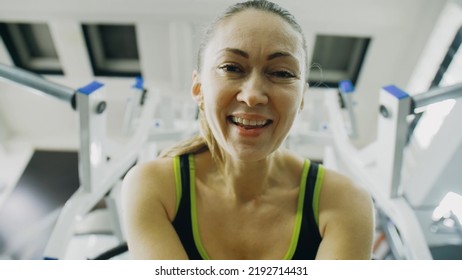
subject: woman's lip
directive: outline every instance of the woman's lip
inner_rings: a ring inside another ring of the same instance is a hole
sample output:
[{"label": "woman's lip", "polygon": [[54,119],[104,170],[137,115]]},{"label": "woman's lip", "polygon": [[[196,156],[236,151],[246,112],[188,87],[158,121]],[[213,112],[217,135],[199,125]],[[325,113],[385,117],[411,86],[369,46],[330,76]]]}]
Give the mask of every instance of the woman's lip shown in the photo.
[{"label": "woman's lip", "polygon": [[230,120],[230,124],[235,128],[237,132],[240,136],[248,138],[248,137],[252,138],[257,137],[263,134],[263,133],[271,123],[271,121],[267,124],[263,126],[259,127],[247,127],[240,125],[236,124]]},{"label": "woman's lip", "polygon": [[231,117],[235,117],[243,119],[251,120],[262,121],[268,120],[271,121],[271,118],[269,118],[259,114],[245,113],[235,113],[228,116]]}]

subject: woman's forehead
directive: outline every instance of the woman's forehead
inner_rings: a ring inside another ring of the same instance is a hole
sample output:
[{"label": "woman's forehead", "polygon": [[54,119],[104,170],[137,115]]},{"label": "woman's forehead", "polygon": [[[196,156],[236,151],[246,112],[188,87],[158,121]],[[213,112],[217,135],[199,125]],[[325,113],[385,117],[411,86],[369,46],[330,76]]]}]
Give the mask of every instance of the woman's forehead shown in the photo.
[{"label": "woman's forehead", "polygon": [[246,51],[257,46],[262,45],[269,50],[290,52],[296,54],[303,51],[303,42],[302,35],[280,16],[269,12],[250,9],[251,10],[242,11],[225,19],[216,26],[212,37],[210,43],[213,52],[219,52],[223,49],[230,48],[243,49]]}]

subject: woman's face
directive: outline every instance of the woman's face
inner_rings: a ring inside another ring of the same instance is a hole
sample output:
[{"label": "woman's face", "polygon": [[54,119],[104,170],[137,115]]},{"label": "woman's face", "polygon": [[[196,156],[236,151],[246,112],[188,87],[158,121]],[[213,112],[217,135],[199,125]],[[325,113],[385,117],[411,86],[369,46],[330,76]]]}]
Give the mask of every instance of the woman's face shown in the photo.
[{"label": "woman's face", "polygon": [[285,139],[301,106],[305,87],[305,57],[301,35],[279,16],[266,12],[255,10],[247,10],[238,13],[222,21],[216,28],[213,36],[204,50],[200,73],[194,73],[192,92],[197,102],[202,102],[206,119],[213,135],[226,154],[241,160],[252,161],[264,158],[276,150]]}]

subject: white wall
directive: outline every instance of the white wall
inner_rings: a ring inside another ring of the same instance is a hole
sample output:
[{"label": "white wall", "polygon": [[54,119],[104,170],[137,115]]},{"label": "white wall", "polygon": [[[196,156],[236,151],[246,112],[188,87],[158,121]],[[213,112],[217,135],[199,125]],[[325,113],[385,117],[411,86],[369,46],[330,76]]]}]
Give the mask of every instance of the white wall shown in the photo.
[{"label": "white wall", "polygon": [[[173,94],[188,100],[191,74],[195,61],[195,55],[205,23],[209,21],[231,2],[211,0],[174,0],[170,1],[150,0],[45,0],[39,1],[17,0],[1,0],[0,21],[9,22],[44,22],[49,24],[65,75],[61,77],[46,77],[71,88],[78,88],[96,79],[106,83],[111,100],[118,102],[126,98],[126,89],[133,82],[127,79],[106,79],[93,76],[80,25],[84,23],[132,23],[136,25],[142,72],[148,86],[166,94]],[[311,52],[314,47],[314,40],[317,34],[324,34],[371,37],[371,42],[356,89],[357,112],[360,135],[356,146],[364,146],[375,139],[379,88],[392,83],[406,89],[419,59],[442,9],[447,1],[443,0],[348,0],[301,1],[295,0],[277,1],[294,13],[303,27]],[[23,139],[31,148],[73,150],[78,148],[78,115],[66,104],[48,97],[36,95],[18,86],[0,81],[0,115],[5,125],[11,129],[13,137]],[[11,64],[11,59],[0,41],[0,63]],[[420,79],[418,74],[412,79]],[[22,170],[19,163],[17,170]]]},{"label": "white wall", "polygon": [[[188,95],[191,74],[195,61],[195,55],[204,23],[211,19],[230,2],[224,1],[119,1],[99,0],[69,1],[47,0],[41,1],[3,0],[0,21],[42,21],[50,25],[60,59],[66,75],[61,81],[68,86],[79,86],[82,82],[92,79],[92,75],[80,28],[81,22],[135,23],[137,28],[142,70],[147,82],[166,91],[182,95]],[[294,13],[304,29],[311,52],[316,34],[329,34],[371,37],[372,41],[357,86],[357,94],[360,135],[357,145],[363,146],[375,139],[378,95],[381,86],[393,84],[406,88],[423,47],[444,4],[445,0],[378,0],[374,1],[358,0],[353,1],[333,0],[323,1],[277,1]],[[37,130],[30,130],[29,121],[8,110],[4,114],[18,133],[37,134]],[[47,111],[57,110],[65,122],[69,118],[55,102],[49,102]],[[0,96],[4,107],[10,107],[13,100]],[[22,107],[32,114],[41,114],[38,108]],[[29,100],[45,108],[45,102]],[[0,50],[0,63],[5,57],[4,50]],[[21,98],[26,98],[21,94],[15,94]]]}]

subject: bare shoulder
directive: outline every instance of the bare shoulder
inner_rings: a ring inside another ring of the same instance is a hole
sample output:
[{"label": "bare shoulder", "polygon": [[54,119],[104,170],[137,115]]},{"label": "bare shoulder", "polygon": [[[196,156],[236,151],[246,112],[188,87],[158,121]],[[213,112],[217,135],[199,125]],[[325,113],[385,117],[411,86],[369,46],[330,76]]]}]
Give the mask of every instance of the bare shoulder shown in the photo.
[{"label": "bare shoulder", "polygon": [[187,256],[172,224],[176,209],[176,199],[175,176],[174,167],[172,158],[162,158],[151,162],[138,165],[132,168],[128,173],[124,179],[122,190],[122,218],[131,257],[135,259],[187,259]]},{"label": "bare shoulder", "polygon": [[[344,175],[335,171],[329,169],[325,169],[324,178],[324,182],[321,190],[320,203],[320,215],[324,215],[324,221],[328,222],[334,219],[353,217],[357,220],[366,222],[370,220],[369,216],[372,209],[372,200],[368,191],[362,187],[354,183],[351,179]],[[367,214],[367,218],[363,216]]]},{"label": "bare shoulder", "polygon": [[359,202],[363,201],[370,202],[370,196],[367,190],[361,187],[356,184],[348,177],[342,174],[330,169],[325,168],[324,177],[323,192],[325,192],[328,199],[336,203],[352,200],[355,202]]},{"label": "bare shoulder", "polygon": [[158,177],[154,175],[173,175],[172,163],[173,159],[171,158],[161,158],[152,161],[136,165],[130,169],[125,178],[146,181],[157,181],[167,178],[167,176],[160,176]]},{"label": "bare shoulder", "polygon": [[146,204],[148,205],[152,202],[158,200],[165,208],[170,219],[174,214],[176,197],[175,188],[175,178],[172,158],[161,158],[153,161],[136,165],[129,170],[123,181],[122,196],[124,200],[124,203],[129,205],[134,204],[141,208]]},{"label": "bare shoulder", "polygon": [[317,258],[330,259],[366,259],[370,258],[373,235],[374,235],[374,215],[372,199],[368,191],[362,187],[357,185],[349,178],[333,170],[325,169],[323,186],[321,190],[319,208],[319,227],[321,235],[323,239]]}]

